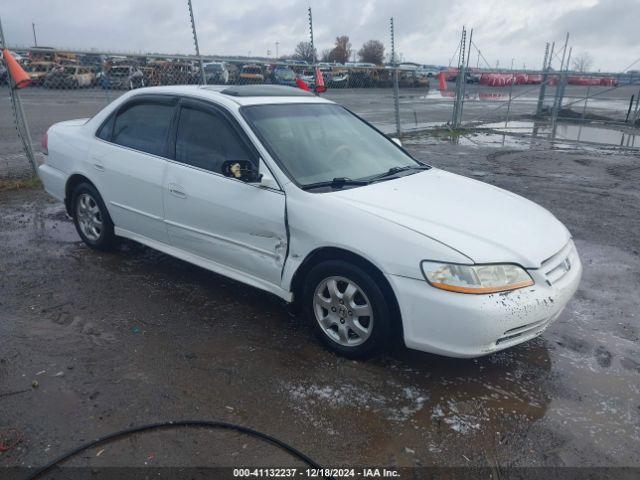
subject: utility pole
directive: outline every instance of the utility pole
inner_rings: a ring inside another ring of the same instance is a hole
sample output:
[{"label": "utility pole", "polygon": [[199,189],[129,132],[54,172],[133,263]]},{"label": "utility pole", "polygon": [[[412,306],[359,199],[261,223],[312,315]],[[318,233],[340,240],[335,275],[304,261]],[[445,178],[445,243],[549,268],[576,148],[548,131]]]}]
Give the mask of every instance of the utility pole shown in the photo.
[{"label": "utility pole", "polygon": [[34,46],[36,47],[38,46],[37,41],[35,25],[36,24],[32,22],[32,26],[34,42]]},{"label": "utility pole", "polygon": [[394,68],[393,77],[394,99],[394,107],[396,127],[396,132],[399,137],[401,134],[401,128],[399,106],[399,87],[398,70],[396,54],[395,49],[395,40],[394,19],[392,16],[390,19],[390,29],[391,51],[391,63]]},{"label": "utility pole", "polygon": [[206,82],[204,68],[202,57],[200,55],[199,47],[198,42],[195,23],[193,11],[192,4],[191,0],[188,0],[188,5],[191,23],[193,36],[194,40],[196,55],[199,61],[200,66],[201,80],[201,84],[205,86]]},{"label": "utility pole", "polygon": [[316,62],[316,54],[314,45],[313,24],[312,15],[312,11],[311,7],[308,7],[308,15],[309,27],[310,41],[312,57],[312,63],[315,64]]}]

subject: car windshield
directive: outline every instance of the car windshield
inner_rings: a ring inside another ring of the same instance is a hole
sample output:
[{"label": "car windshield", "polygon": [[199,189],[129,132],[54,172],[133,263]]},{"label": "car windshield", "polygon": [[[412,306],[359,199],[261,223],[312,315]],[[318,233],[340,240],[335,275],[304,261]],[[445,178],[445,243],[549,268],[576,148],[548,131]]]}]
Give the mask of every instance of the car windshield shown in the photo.
[{"label": "car windshield", "polygon": [[129,74],[129,68],[127,67],[112,67],[109,73],[113,76],[125,76]]},{"label": "car windshield", "polygon": [[289,80],[293,80],[295,78],[295,74],[292,70],[288,69],[276,69],[275,71],[278,76],[283,79]]},{"label": "car windshield", "polygon": [[31,72],[46,72],[50,69],[47,65],[41,64],[34,64],[36,65],[32,65],[30,69]]},{"label": "car windshield", "polygon": [[278,105],[259,105],[243,107],[242,113],[254,131],[288,174],[300,187],[321,182],[330,182],[336,179],[365,180],[384,174],[393,169],[411,168],[421,165],[386,137],[341,106],[333,104],[282,104]]},{"label": "car windshield", "polygon": [[205,65],[204,69],[207,73],[208,72],[222,71],[222,65],[218,64],[208,64],[210,65]]}]

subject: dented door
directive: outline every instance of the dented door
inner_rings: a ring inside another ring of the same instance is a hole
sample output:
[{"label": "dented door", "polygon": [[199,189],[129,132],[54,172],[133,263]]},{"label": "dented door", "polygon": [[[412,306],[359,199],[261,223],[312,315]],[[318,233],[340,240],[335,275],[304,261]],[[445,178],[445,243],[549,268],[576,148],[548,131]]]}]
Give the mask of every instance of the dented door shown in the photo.
[{"label": "dented door", "polygon": [[279,286],[286,252],[285,197],[283,192],[265,189],[211,172],[176,162],[169,161],[164,184],[165,219],[171,243],[176,247],[239,272]]}]

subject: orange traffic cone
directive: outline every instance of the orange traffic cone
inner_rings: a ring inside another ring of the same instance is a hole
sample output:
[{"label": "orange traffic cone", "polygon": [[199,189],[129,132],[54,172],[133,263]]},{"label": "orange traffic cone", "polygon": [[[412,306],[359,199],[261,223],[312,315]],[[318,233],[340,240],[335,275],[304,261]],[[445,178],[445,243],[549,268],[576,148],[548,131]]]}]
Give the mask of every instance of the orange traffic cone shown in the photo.
[{"label": "orange traffic cone", "polygon": [[439,83],[439,90],[443,91],[446,90],[447,90],[447,85],[446,81],[445,74],[444,72],[440,72],[438,75]]},{"label": "orange traffic cone", "polygon": [[317,66],[315,70],[316,76],[315,89],[316,93],[324,93],[327,89],[324,83],[323,75],[321,71]]},{"label": "orange traffic cone", "polygon": [[25,71],[14,58],[13,58],[8,49],[3,49],[3,55],[7,68],[12,79],[16,89],[26,88],[31,82],[31,79]]},{"label": "orange traffic cone", "polygon": [[303,90],[308,91],[310,91],[310,89],[307,83],[301,79],[297,77],[296,77],[295,81],[298,87]]}]

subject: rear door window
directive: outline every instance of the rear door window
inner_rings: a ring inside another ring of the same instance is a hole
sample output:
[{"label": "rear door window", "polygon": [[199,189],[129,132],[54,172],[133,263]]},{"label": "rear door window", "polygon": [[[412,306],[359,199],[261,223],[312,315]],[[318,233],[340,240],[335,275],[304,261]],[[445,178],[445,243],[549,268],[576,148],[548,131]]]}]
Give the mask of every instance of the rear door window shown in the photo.
[{"label": "rear door window", "polygon": [[112,142],[127,147],[162,157],[165,153],[166,142],[174,109],[172,104],[164,103],[147,102],[134,104],[117,114],[113,128]]}]

